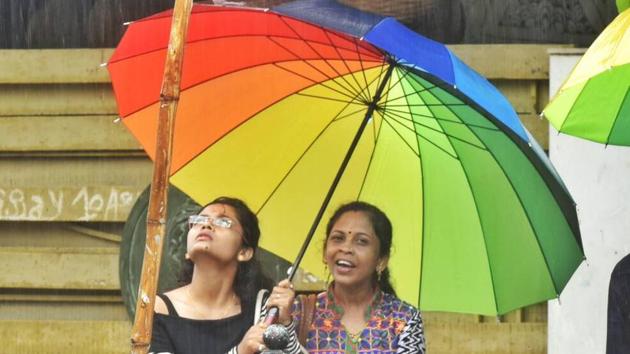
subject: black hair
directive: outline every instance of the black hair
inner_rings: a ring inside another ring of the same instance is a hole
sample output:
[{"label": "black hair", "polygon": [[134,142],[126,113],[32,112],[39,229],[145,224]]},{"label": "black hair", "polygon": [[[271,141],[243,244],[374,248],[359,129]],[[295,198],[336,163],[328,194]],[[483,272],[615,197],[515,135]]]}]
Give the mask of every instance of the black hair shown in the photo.
[{"label": "black hair", "polygon": [[[366,202],[354,201],[349,203],[344,204],[337,209],[329,220],[326,229],[326,237],[324,241],[324,250],[326,247],[326,243],[334,225],[338,221],[341,216],[347,212],[362,212],[366,214],[372,226],[379,241],[379,258],[390,256],[393,235],[391,222],[385,213],[375,206]],[[382,272],[379,280],[376,270],[373,275],[373,280],[380,288],[384,292],[396,295],[395,291],[390,281],[389,269],[385,268]]]},{"label": "black hair", "polygon": [[[247,261],[243,262],[239,262],[234,282],[234,291],[243,304],[252,305],[255,301],[258,290],[263,289],[271,289],[273,285],[271,279],[264,274],[256,256],[256,252],[260,236],[260,230],[257,216],[242,200],[235,198],[222,196],[215,199],[202,207],[199,211],[204,210],[208,205],[221,204],[230,206],[235,210],[237,218],[243,230],[243,246],[252,248],[254,252],[254,257]],[[186,259],[183,264],[179,280],[180,285],[185,285],[191,283],[194,268],[194,264],[190,259]]]}]

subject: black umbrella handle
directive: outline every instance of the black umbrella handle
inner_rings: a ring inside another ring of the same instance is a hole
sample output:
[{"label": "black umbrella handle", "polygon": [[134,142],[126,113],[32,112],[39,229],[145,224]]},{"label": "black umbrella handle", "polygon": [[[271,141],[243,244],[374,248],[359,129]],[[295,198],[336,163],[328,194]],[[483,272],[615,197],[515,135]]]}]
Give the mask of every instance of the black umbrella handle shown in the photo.
[{"label": "black umbrella handle", "polygon": [[354,152],[364,130],[372,116],[375,110],[387,83],[396,65],[394,62],[390,62],[386,73],[377,90],[359,127],[348,150],[328,191],[316,216],[304,242],[295,260],[289,270],[288,277],[289,281],[292,281],[317,228],[343,174]]}]

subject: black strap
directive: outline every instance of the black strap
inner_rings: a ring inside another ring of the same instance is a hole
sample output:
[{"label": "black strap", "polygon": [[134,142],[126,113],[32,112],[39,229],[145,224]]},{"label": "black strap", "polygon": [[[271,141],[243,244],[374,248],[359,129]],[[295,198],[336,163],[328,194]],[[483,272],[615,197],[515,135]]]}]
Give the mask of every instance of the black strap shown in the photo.
[{"label": "black strap", "polygon": [[176,317],[180,317],[175,308],[173,304],[169,298],[164,294],[157,294],[157,296],[161,299],[162,299],[166,306],[168,311],[168,314]]}]

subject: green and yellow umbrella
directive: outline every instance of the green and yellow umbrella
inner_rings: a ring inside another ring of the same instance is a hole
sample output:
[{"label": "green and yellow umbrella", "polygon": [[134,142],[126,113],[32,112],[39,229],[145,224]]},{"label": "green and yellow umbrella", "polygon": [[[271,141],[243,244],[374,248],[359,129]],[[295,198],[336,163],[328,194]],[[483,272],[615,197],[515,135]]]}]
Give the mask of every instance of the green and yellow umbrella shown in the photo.
[{"label": "green and yellow umbrella", "polygon": [[[427,310],[452,311],[493,315],[558,296],[583,258],[574,203],[542,151],[521,124],[512,107],[498,91],[442,45],[413,32],[394,20],[362,12],[331,1],[300,1],[269,10],[198,5],[193,8],[185,50],[180,98],[174,134],[173,158],[170,182],[202,205],[219,195],[241,196],[259,214],[263,235],[260,246],[290,261],[299,253],[307,235],[315,236],[300,266],[321,278],[325,278],[321,255],[324,231],[318,220],[342,203],[357,199],[377,204],[391,217],[395,231],[391,273],[399,296]],[[108,64],[122,120],[152,157],[155,152],[155,130],[161,78],[170,22],[169,11],[132,23]]]},{"label": "green and yellow umbrella", "polygon": [[542,113],[558,131],[597,142],[616,145],[630,145],[630,9],[626,9],[616,17],[610,25],[605,28],[578,63],[569,77],[552,100]]}]

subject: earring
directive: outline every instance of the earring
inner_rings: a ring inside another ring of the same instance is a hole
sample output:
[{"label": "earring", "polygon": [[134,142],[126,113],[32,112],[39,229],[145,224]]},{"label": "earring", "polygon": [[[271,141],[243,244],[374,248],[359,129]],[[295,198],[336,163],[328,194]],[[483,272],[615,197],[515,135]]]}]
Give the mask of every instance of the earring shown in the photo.
[{"label": "earring", "polygon": [[381,280],[383,269],[377,268],[377,279],[379,283]]}]

